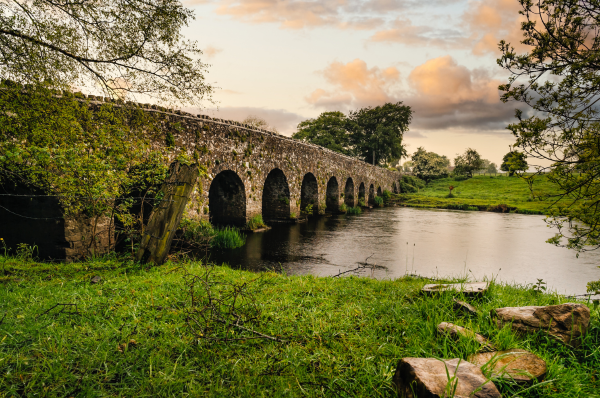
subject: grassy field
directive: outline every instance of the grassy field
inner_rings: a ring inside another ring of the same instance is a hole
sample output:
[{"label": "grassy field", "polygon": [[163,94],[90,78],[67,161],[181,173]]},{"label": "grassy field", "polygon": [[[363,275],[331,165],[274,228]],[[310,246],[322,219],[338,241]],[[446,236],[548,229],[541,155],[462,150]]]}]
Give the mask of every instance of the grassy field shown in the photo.
[{"label": "grassy field", "polygon": [[[476,176],[463,181],[457,181],[451,178],[435,180],[428,184],[426,188],[422,189],[417,193],[395,195],[398,201],[404,205],[413,207],[446,208],[469,210],[486,210],[492,206],[505,205],[512,211],[529,214],[547,214],[547,208],[557,200],[546,195],[556,195],[556,187],[543,176],[537,176],[533,186],[534,195],[533,196],[526,181],[518,177],[496,176]],[[452,193],[454,197],[448,199],[449,186],[454,186]],[[569,200],[561,200],[558,204],[567,205]]]},{"label": "grassy field", "polygon": [[[208,267],[198,262],[169,263],[161,267],[144,269],[128,260],[110,257],[74,264],[41,264],[24,258],[0,257],[0,396],[83,397],[117,396],[314,397],[395,397],[392,379],[398,359],[405,357],[467,358],[479,348],[472,340],[451,341],[436,334],[436,325],[444,320],[468,327],[490,338],[499,349],[525,348],[547,360],[549,371],[546,381],[527,388],[504,382],[497,383],[505,397],[600,397],[600,329],[598,307],[593,307],[591,328],[580,349],[569,348],[544,335],[517,336],[507,328],[498,330],[488,314],[493,307],[555,304],[569,301],[558,295],[537,293],[526,287],[494,284],[484,297],[468,300],[480,310],[479,315],[468,318],[452,310],[452,293],[427,297],[419,293],[426,280],[410,278],[380,281],[364,277],[331,278],[243,272],[225,267]],[[235,313],[245,322],[230,325]],[[95,275],[101,278],[96,284],[91,282]]]}]

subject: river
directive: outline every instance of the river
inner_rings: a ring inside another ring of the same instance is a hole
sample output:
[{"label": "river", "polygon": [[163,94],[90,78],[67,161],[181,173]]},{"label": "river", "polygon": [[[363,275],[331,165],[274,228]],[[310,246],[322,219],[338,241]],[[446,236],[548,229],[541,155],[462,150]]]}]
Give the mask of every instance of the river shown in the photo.
[{"label": "river", "polygon": [[578,259],[574,251],[556,247],[544,242],[556,232],[546,226],[543,216],[442,210],[429,210],[399,207],[382,208],[369,210],[358,216],[338,216],[314,218],[305,223],[275,226],[269,231],[249,234],[245,247],[226,252],[214,250],[208,253],[211,260],[218,263],[225,262],[234,267],[253,270],[282,269],[288,274],[309,274],[326,276],[353,269],[370,256],[368,263],[378,265],[372,270],[363,271],[359,274],[380,279],[400,277],[408,273],[434,277],[467,275],[473,280],[495,278],[500,281],[524,284],[534,283],[541,277],[549,289],[562,294],[585,294],[587,281],[600,279],[600,251],[583,252]]}]

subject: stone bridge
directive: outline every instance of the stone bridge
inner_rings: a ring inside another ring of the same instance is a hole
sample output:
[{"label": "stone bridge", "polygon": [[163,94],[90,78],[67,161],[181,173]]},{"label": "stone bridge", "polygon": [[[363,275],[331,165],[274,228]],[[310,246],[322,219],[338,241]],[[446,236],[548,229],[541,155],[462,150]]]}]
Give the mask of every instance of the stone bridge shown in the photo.
[{"label": "stone bridge", "polygon": [[162,131],[172,134],[176,147],[184,149],[206,168],[206,175],[201,178],[186,211],[188,218],[209,218],[212,223],[242,225],[251,217],[261,214],[266,224],[286,220],[299,215],[308,208],[315,214],[336,213],[343,202],[349,207],[357,206],[361,198],[367,204],[373,204],[375,196],[381,195],[384,190],[396,192],[400,173],[366,163],[316,145],[306,143],[265,130],[256,129],[238,122],[215,119],[202,115],[196,116],[178,111],[174,114],[168,111],[148,109],[156,113],[164,125]]},{"label": "stone bridge", "polygon": [[[186,208],[186,216],[193,219],[208,219],[217,224],[244,225],[252,216],[261,215],[266,223],[284,222],[301,215],[301,210],[312,209],[313,214],[336,213],[343,202],[349,207],[358,205],[360,198],[367,204],[373,204],[374,198],[385,190],[396,192],[400,174],[320,147],[236,122],[211,118],[144,104],[131,104],[144,112],[150,124],[144,130],[156,149],[168,150],[171,161],[183,151],[196,160],[203,173]],[[23,243],[38,246],[40,258],[77,259],[89,255],[90,235],[98,243],[97,252],[105,252],[114,245],[114,225],[110,219],[103,219],[95,228],[90,220],[83,217],[74,218],[62,217],[63,212],[56,197],[48,197],[21,187],[0,186],[0,235],[11,248]],[[106,102],[115,102],[103,98],[78,94],[77,100],[87,103],[92,110],[97,110]]]}]

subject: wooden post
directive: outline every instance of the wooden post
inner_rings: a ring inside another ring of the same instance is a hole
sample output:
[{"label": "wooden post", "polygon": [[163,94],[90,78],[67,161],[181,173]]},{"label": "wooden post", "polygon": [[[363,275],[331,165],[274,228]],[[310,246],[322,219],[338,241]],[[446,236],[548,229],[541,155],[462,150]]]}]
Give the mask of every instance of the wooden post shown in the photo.
[{"label": "wooden post", "polygon": [[198,168],[196,164],[189,166],[175,161],[170,167],[169,175],[159,191],[159,195],[164,194],[163,198],[158,205],[154,207],[149,218],[148,224],[144,229],[141,242],[135,260],[145,263],[163,264],[169,252],[171,244],[184,212],[185,208],[198,177]]}]

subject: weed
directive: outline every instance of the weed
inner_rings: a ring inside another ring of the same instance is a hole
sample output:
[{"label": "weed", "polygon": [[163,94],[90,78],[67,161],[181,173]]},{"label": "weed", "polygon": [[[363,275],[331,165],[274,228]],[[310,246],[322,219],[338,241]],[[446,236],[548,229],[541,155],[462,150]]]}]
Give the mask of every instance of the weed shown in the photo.
[{"label": "weed", "polygon": [[303,214],[308,215],[313,215],[314,211],[313,206],[313,204],[308,204],[302,211]]},{"label": "weed", "polygon": [[362,213],[361,207],[359,206],[355,206],[357,207],[349,207],[347,210],[347,214],[352,215],[358,215]]},{"label": "weed", "polygon": [[265,228],[266,226],[263,220],[262,215],[258,214],[249,219],[246,225],[246,228],[252,230],[260,229],[261,228]]},{"label": "weed", "polygon": [[347,212],[348,208],[346,204],[344,203],[342,203],[339,207],[339,211],[343,213]]}]

